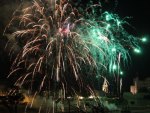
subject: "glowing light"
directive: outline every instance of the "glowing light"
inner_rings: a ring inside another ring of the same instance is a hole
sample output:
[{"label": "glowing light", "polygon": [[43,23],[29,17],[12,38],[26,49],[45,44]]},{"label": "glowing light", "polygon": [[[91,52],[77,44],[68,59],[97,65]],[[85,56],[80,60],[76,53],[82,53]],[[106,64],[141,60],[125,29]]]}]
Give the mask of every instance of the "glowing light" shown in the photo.
[{"label": "glowing light", "polygon": [[143,41],[141,42],[147,42],[147,38],[145,37],[144,36],[141,40]]},{"label": "glowing light", "polygon": [[116,71],[117,67],[114,63],[113,68],[114,71],[115,69]]},{"label": "glowing light", "polygon": [[81,100],[85,98],[82,96],[77,97]]},{"label": "glowing light", "polygon": [[123,71],[120,71],[120,75],[123,75],[124,74]]},{"label": "glowing light", "polygon": [[68,97],[67,98],[67,99],[71,99],[73,97],[70,96]]},{"label": "glowing light", "polygon": [[87,98],[92,99],[96,97],[92,95],[91,95]]},{"label": "glowing light", "polygon": [[136,53],[141,53],[141,50],[137,48],[135,48],[134,51]]}]

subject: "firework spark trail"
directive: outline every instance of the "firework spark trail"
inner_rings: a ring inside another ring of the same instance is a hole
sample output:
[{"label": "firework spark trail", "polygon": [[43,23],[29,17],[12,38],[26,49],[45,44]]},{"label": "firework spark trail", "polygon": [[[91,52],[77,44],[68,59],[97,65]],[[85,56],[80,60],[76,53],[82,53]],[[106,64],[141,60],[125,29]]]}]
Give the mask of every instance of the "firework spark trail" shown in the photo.
[{"label": "firework spark trail", "polygon": [[[14,37],[9,40],[16,40],[16,44],[20,49],[16,58],[13,63],[12,68],[12,72],[7,76],[9,77],[22,68],[26,74],[21,74],[16,83],[20,84],[20,86],[24,85],[25,81],[31,81],[31,90],[35,83],[33,82],[38,82],[40,84],[39,89],[40,91],[45,90],[53,90],[53,88],[46,89],[48,86],[59,87],[55,83],[61,84],[60,89],[64,90],[64,97],[68,90],[74,89],[70,80],[77,83],[78,86],[82,89],[83,87],[92,93],[93,93],[90,87],[84,84],[87,82],[82,78],[86,78],[87,74],[92,72],[94,75],[102,75],[104,71],[109,71],[110,73],[114,73],[119,72],[114,70],[114,66],[117,65],[117,69],[121,69],[120,68],[121,59],[124,63],[128,61],[129,54],[126,46],[133,48],[138,46],[138,39],[131,35],[127,33],[123,26],[123,25],[127,23],[124,19],[121,20],[118,15],[107,12],[102,13],[101,15],[94,13],[89,14],[88,10],[91,8],[94,12],[94,7],[98,7],[102,8],[100,4],[96,4],[92,5],[85,10],[85,14],[80,14],[80,11],[75,8],[67,1],[64,2],[63,0],[53,2],[54,6],[45,7],[44,3],[37,0],[30,6],[21,10],[19,15],[15,15],[8,26],[8,29],[13,26],[17,26],[17,30],[12,33]],[[35,79],[41,77],[39,81]],[[90,67],[90,69],[88,68],[85,70],[86,67]],[[92,71],[96,69],[95,73]],[[24,63],[24,66],[21,65]],[[13,49],[14,47],[10,48]]]}]

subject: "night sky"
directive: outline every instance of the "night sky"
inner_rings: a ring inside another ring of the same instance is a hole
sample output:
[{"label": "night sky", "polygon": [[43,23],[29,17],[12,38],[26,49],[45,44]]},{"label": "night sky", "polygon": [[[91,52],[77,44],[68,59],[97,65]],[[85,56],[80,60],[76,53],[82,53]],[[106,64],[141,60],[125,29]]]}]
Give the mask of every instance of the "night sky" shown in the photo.
[{"label": "night sky", "polygon": [[131,54],[132,56],[132,62],[131,67],[129,71],[130,71],[131,76],[139,76],[139,78],[144,79],[142,78],[149,77],[150,75],[150,18],[149,5],[148,0],[120,0],[119,4],[118,2],[117,13],[123,17],[126,16],[132,17],[129,22],[135,29],[136,36],[137,35],[142,37],[143,36],[147,36],[148,40],[148,42],[144,44],[141,45],[142,49],[143,49],[141,54],[137,54],[133,53]]},{"label": "night sky", "polygon": [[[132,83],[132,79],[137,76],[141,79],[143,79],[150,76],[150,31],[150,11],[149,0],[118,0],[118,2],[112,2],[115,0],[105,0],[110,2],[106,2],[104,8],[114,13],[116,13],[122,18],[128,16],[132,18],[127,21],[134,27],[128,31],[140,37],[145,36],[147,36],[148,40],[149,41],[144,44],[141,44],[142,49],[143,49],[141,54],[131,53],[131,57],[132,59],[128,66],[126,68],[124,74],[125,77],[124,80],[129,82],[126,82],[130,84]],[[10,4],[10,2],[12,3],[13,0],[8,0],[7,2],[2,0],[0,0],[0,68],[0,82],[5,81],[6,81],[6,77],[9,72],[10,65],[9,56],[4,47],[7,41],[7,39],[6,38],[2,36],[3,31],[12,14],[14,9],[13,5],[15,6],[14,4]],[[7,5],[10,5],[11,7],[8,11],[7,7],[8,9]],[[18,0],[14,0],[16,1]]]}]

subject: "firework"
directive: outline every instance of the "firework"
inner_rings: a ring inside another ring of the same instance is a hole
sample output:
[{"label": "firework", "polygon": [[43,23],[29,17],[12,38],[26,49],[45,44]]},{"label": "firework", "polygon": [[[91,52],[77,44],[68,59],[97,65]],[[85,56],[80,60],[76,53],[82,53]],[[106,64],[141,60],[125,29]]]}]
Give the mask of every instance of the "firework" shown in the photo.
[{"label": "firework", "polygon": [[[138,47],[138,39],[128,33],[124,28],[124,24],[128,24],[124,19],[120,19],[118,15],[107,12],[101,12],[101,14],[98,13],[97,9],[102,9],[100,4],[89,5],[89,7],[84,9],[78,8],[73,7],[67,0],[63,0],[57,1],[51,0],[51,2],[43,2],[36,0],[29,6],[20,10],[17,14],[15,14],[7,28],[9,29],[15,26],[15,31],[12,33],[14,37],[9,40],[15,40],[15,44],[19,48],[18,53],[12,65],[11,70],[12,70],[8,77],[18,74],[18,78],[15,84],[17,84],[20,86],[29,86],[31,90],[37,89],[35,94],[40,91],[45,90],[52,91],[62,89],[63,93],[62,94],[65,99],[65,94],[72,92],[76,93],[78,88],[80,90],[84,89],[87,91],[92,92],[89,84],[92,78],[96,77],[96,75],[102,75],[107,72],[114,74],[120,71],[122,61],[125,65],[129,58],[128,48],[133,48],[133,49]],[[12,46],[11,50],[14,50],[16,46]],[[80,12],[84,10],[84,13]]]}]

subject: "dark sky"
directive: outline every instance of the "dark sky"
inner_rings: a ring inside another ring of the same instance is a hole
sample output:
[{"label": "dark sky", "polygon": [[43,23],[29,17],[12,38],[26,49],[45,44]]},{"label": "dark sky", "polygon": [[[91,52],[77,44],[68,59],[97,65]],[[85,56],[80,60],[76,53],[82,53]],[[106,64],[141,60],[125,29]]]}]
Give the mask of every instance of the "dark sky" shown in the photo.
[{"label": "dark sky", "polygon": [[140,76],[140,78],[149,77],[150,75],[150,12],[149,1],[147,0],[119,0],[118,6],[116,12],[122,16],[127,16],[132,17],[129,22],[134,28],[135,26],[135,33],[137,33],[137,35],[142,37],[143,36],[147,36],[148,40],[148,42],[144,44],[141,44],[142,49],[143,49],[141,54],[134,54],[132,52],[132,62],[130,72],[133,76]]},{"label": "dark sky", "polygon": [[[149,0],[118,0],[118,2],[114,3],[113,1],[115,0],[101,0],[104,1],[108,1],[110,2],[106,2],[105,8],[113,12],[118,14],[122,18],[127,16],[132,17],[129,21],[129,22],[135,29],[134,28],[134,33],[138,36],[147,36],[148,40],[148,42],[140,46],[143,48],[142,54],[138,54],[132,53],[131,54],[132,61],[129,67],[128,66],[125,73],[124,73],[127,77],[125,78],[132,82],[132,78],[136,76],[139,76],[141,79],[150,76],[150,52],[149,54],[150,48],[150,12]],[[10,19],[12,10],[7,10],[6,14],[2,8],[0,8],[0,50],[0,81],[2,81],[4,77],[8,74],[8,71],[10,67],[9,57],[6,53],[4,49],[4,44],[5,46],[6,39],[2,39],[2,32],[6,23],[4,20],[5,19]],[[4,5],[8,4],[8,3],[1,0],[0,1],[0,6],[5,8]]]}]

